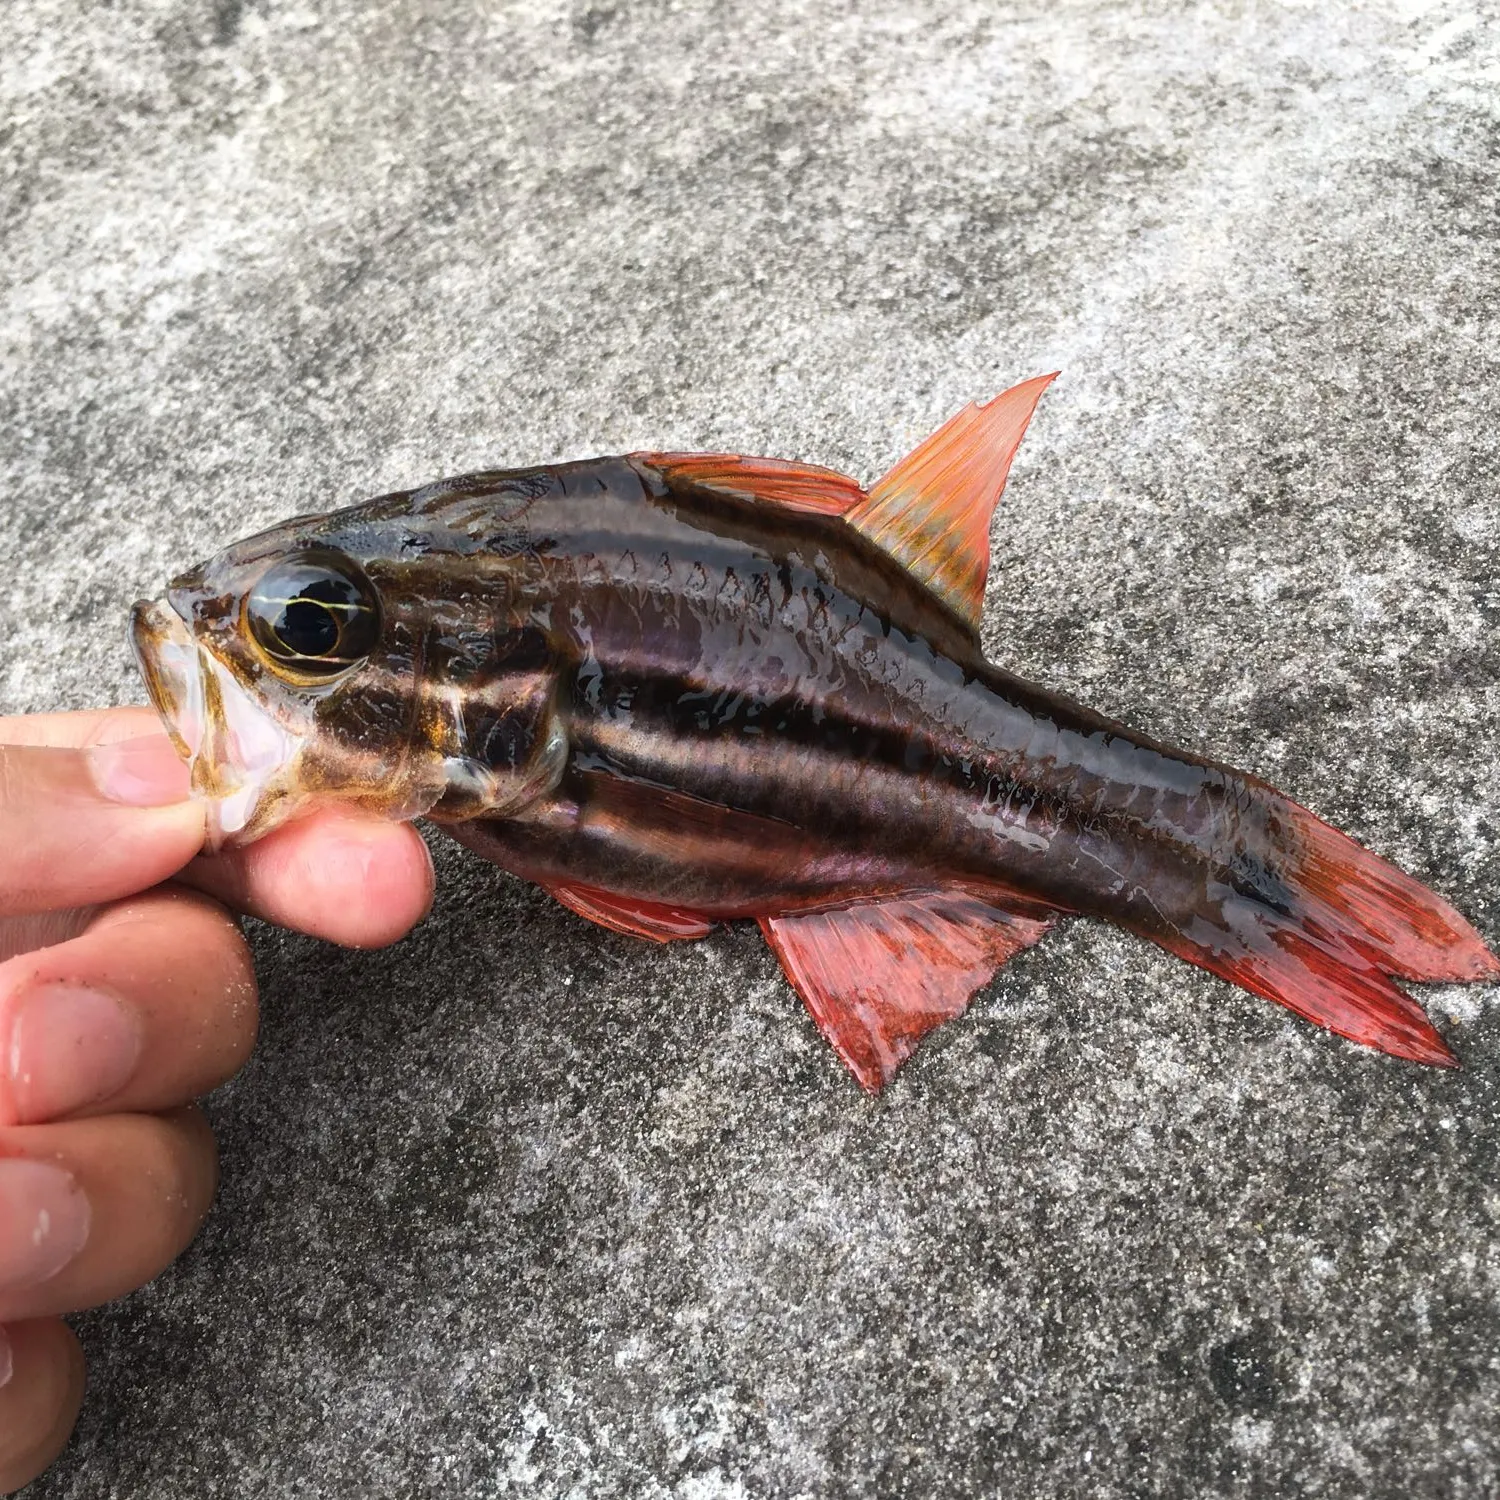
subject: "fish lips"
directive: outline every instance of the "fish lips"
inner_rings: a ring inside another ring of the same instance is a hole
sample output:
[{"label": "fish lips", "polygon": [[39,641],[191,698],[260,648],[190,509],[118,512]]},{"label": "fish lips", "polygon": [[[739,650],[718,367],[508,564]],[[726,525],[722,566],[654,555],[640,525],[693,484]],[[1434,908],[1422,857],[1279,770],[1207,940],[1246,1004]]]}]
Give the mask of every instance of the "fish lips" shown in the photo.
[{"label": "fish lips", "polygon": [[206,802],[209,848],[248,842],[292,816],[297,802],[286,784],[299,748],[298,740],[275,721],[213,654],[198,644],[183,617],[165,600],[137,602],[132,611],[131,642],[149,695],[177,751],[191,767],[193,793]]},{"label": "fish lips", "polygon": [[205,707],[201,687],[202,674],[198,648],[181,617],[163,600],[141,600],[134,605],[131,618],[131,642],[150,699],[179,754],[190,764],[196,759],[203,743]]}]

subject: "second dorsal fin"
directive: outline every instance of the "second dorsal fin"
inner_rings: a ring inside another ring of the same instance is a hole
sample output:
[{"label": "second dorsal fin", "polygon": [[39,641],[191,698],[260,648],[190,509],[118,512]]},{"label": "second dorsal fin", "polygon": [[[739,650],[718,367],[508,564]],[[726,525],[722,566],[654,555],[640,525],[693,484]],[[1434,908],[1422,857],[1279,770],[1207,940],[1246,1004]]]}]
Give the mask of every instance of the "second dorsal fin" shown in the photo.
[{"label": "second dorsal fin", "polygon": [[978,627],[989,560],[989,527],[1013,458],[1042,393],[1056,376],[1056,372],[1021,383],[983,405],[969,404],[910,453],[873,486],[861,503],[847,511],[843,518],[903,564],[909,572],[971,624]]}]

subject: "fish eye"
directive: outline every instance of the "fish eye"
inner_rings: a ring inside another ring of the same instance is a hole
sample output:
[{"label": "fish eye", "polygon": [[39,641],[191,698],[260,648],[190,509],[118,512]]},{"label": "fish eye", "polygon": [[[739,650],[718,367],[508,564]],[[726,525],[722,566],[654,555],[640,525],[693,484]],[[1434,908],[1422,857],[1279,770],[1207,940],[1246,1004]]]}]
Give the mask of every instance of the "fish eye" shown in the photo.
[{"label": "fish eye", "polygon": [[305,552],[275,563],[247,595],[244,612],[255,643],[273,663],[307,676],[333,676],[368,657],[381,633],[379,601],[374,587],[352,559],[333,552]]}]

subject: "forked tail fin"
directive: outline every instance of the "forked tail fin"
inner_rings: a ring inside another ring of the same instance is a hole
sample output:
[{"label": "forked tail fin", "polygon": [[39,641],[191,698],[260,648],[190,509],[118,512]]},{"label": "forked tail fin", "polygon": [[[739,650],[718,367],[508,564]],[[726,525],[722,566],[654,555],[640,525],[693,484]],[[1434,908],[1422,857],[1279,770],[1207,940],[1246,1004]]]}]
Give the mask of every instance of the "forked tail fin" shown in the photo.
[{"label": "forked tail fin", "polygon": [[1423,981],[1500,980],[1500,964],[1467,921],[1440,897],[1262,782],[1245,777],[1260,814],[1259,849],[1246,852],[1271,877],[1267,882],[1233,880],[1212,910],[1180,931],[1149,935],[1172,952],[1347,1038],[1396,1056],[1438,1066],[1457,1067],[1457,1060],[1418,1004],[1391,981],[1393,977]]}]

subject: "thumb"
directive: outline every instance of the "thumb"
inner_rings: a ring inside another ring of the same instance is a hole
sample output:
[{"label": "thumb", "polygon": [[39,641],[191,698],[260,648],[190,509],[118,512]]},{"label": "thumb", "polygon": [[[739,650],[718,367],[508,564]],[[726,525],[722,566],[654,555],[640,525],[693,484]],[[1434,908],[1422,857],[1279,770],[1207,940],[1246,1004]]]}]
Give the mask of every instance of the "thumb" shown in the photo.
[{"label": "thumb", "polygon": [[203,812],[190,796],[189,772],[164,733],[83,749],[0,744],[0,918],[95,904],[146,889],[171,876],[200,851],[204,833]]}]

